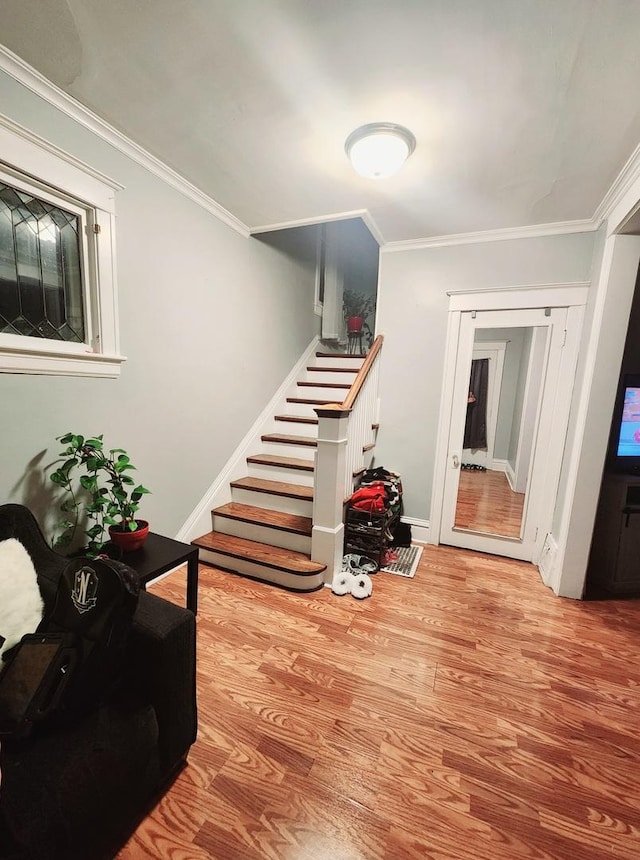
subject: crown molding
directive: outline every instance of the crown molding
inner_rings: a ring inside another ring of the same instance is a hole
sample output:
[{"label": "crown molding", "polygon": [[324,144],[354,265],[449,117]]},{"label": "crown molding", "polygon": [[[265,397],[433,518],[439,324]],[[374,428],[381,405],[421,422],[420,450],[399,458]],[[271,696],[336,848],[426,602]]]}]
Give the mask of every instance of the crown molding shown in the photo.
[{"label": "crown molding", "polygon": [[593,218],[600,223],[607,219],[611,220],[611,232],[619,232],[626,222],[637,210],[640,197],[640,144],[639,144],[621,170],[596,210]]},{"label": "crown molding", "polygon": [[355,210],[287,221],[278,223],[259,226],[250,229],[251,235],[255,235],[282,230],[334,222],[359,218],[364,222],[374,238],[380,246],[385,244],[384,238],[378,226],[367,209]]},{"label": "crown molding", "polygon": [[[418,239],[387,242],[368,209],[362,209],[265,225],[251,228],[188,180],[104,120],[76,99],[66,93],[5,46],[0,43],[0,69],[23,86],[109,144],[243,236],[360,217],[384,252],[414,250],[516,239],[524,239],[574,233],[596,231],[604,220],[610,219],[611,232],[618,232],[637,209],[640,198],[640,144],[634,151],[599,204],[592,218],[588,219],[430,237]],[[61,149],[57,153],[65,155]]]},{"label": "crown molding", "polygon": [[130,139],[50,81],[6,47],[0,44],[0,69],[19,83],[159,178],[243,236],[249,237],[250,232],[248,227],[214,200],[171,168]]},{"label": "crown molding", "polygon": [[448,235],[419,239],[388,242],[380,250],[385,253],[399,251],[426,249],[440,247],[491,242],[498,241],[535,238],[574,233],[592,232],[597,230],[598,226],[594,219],[579,220],[551,223],[514,228],[507,228]]}]

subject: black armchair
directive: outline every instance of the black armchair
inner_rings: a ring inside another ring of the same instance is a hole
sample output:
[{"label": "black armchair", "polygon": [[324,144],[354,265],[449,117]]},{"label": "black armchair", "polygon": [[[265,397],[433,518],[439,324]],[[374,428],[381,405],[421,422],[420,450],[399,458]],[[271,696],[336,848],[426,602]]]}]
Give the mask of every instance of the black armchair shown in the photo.
[{"label": "black armchair", "polygon": [[[112,857],[184,764],[197,730],[195,674],[195,619],[191,612],[145,592],[141,592],[128,642],[123,681],[114,697],[77,723],[64,728],[41,726],[27,741],[3,742],[0,754],[0,860],[105,860]],[[0,540],[16,538],[26,547],[34,563],[45,606],[53,599],[66,559],[49,548],[31,511],[19,504],[0,505]]]}]

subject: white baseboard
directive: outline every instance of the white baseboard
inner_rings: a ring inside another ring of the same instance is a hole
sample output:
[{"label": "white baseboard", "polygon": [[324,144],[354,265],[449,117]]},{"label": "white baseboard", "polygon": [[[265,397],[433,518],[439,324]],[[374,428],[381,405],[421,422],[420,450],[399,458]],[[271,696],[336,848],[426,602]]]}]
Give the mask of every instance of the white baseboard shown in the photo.
[{"label": "white baseboard", "polygon": [[515,473],[511,464],[508,460],[494,459],[492,462],[492,470],[504,472],[510,487],[513,492],[516,492],[515,488],[516,482]]},{"label": "white baseboard", "polygon": [[558,553],[558,546],[556,541],[552,534],[548,533],[545,539],[540,556],[537,563],[542,581],[549,587],[554,588],[554,581],[555,565]]},{"label": "white baseboard", "polygon": [[410,517],[402,516],[401,521],[411,526],[412,540],[413,543],[429,543],[430,524],[429,521]]},{"label": "white baseboard", "polygon": [[267,426],[282,405],[290,389],[300,377],[303,370],[310,361],[319,343],[319,337],[315,337],[300,358],[271,400],[266,406],[231,456],[216,479],[212,483],[194,510],[187,519],[177,534],[176,540],[187,542],[212,530],[211,509],[230,501],[230,481],[244,476],[247,471],[246,457],[261,449],[261,438]]}]

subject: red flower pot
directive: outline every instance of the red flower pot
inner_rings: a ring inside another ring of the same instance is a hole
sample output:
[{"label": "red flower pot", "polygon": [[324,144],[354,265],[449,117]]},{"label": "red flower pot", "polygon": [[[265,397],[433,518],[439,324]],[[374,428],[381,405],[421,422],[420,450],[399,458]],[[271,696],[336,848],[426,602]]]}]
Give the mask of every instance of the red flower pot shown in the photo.
[{"label": "red flower pot", "polygon": [[363,322],[363,318],[360,316],[350,316],[347,320],[347,332],[358,332],[362,330]]},{"label": "red flower pot", "polygon": [[136,531],[124,530],[117,526],[110,526],[109,531],[110,539],[116,546],[120,547],[123,553],[130,552],[138,549],[144,544],[149,532],[149,523],[144,520],[136,520],[137,527]]}]

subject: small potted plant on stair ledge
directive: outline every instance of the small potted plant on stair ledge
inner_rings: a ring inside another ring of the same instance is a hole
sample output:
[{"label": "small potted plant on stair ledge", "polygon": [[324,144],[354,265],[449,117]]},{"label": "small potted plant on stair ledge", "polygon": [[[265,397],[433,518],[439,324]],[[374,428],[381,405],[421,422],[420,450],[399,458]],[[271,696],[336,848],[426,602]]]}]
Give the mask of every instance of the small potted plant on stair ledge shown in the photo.
[{"label": "small potted plant on stair ledge", "polygon": [[140,548],[148,535],[149,523],[136,517],[141,497],[150,492],[142,484],[137,484],[129,474],[135,467],[124,449],[116,448],[104,451],[103,435],[86,438],[80,434],[67,433],[57,439],[66,448],[59,453],[63,460],[50,475],[50,480],[66,491],[66,496],[60,507],[65,516],[58,524],[58,532],[54,541],[54,547],[73,549],[78,541],[81,518],[85,517],[84,524],[89,526],[83,533],[89,539],[83,550],[87,555],[96,556],[103,552],[106,543],[105,533],[108,528],[110,540],[125,552]]}]

